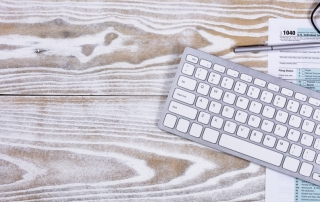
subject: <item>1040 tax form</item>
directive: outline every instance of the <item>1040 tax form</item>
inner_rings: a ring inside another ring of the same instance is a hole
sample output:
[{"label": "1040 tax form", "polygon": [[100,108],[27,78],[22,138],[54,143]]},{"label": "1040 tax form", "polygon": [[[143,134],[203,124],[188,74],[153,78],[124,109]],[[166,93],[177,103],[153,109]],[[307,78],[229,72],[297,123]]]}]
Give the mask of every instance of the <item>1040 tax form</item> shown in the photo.
[{"label": "1040 tax form", "polygon": [[[268,73],[277,77],[316,91],[320,92],[320,48],[311,48],[309,49],[286,50],[282,51],[270,51],[268,54]],[[320,201],[320,187],[307,182],[267,169],[266,176],[266,202],[299,202]],[[320,42],[320,36],[313,27],[309,19],[269,19],[269,45],[291,44]]]}]

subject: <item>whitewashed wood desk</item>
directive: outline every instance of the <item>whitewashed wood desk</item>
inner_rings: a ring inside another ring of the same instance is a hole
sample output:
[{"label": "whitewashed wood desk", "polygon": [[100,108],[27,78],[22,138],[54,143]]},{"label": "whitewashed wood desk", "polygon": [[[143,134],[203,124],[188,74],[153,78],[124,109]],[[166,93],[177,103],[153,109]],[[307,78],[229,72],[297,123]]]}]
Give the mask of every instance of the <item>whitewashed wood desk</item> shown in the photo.
[{"label": "whitewashed wood desk", "polygon": [[308,18],[317,0],[272,1],[256,0],[222,0],[181,2],[177,1],[86,1],[38,0],[26,1],[2,0],[0,6],[0,120],[0,201],[106,201],[110,200],[137,201],[265,201],[265,168],[210,149],[159,130],[157,123],[181,55],[187,45],[265,72],[267,65],[267,53],[234,55],[231,48],[237,45],[257,44],[267,42],[268,18]]}]

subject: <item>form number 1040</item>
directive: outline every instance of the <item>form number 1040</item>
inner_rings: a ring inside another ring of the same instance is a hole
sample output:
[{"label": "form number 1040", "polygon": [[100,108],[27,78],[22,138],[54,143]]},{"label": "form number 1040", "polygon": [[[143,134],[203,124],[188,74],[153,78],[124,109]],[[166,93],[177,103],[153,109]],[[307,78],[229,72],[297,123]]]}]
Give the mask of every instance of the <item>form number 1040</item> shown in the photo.
[{"label": "form number 1040", "polygon": [[283,33],[281,34],[286,35],[296,35],[296,31],[293,31],[285,30],[281,32]]}]

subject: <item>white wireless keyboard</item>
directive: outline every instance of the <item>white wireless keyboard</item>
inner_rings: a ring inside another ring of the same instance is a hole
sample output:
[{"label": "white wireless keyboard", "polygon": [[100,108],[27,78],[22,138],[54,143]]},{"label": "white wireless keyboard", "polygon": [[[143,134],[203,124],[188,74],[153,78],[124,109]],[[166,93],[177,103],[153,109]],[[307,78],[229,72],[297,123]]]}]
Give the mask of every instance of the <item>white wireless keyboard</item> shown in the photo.
[{"label": "white wireless keyboard", "polygon": [[320,185],[320,94],[302,87],[254,70],[191,48],[186,48],[181,60],[161,117],[159,123],[159,128],[163,130],[235,156],[248,160],[286,174],[315,184]]}]

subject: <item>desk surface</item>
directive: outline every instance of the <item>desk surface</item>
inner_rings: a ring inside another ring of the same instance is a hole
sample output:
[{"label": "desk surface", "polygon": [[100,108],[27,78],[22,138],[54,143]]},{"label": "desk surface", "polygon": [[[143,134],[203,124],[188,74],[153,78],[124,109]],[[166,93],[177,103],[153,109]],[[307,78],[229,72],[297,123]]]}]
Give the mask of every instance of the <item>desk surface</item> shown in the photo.
[{"label": "desk surface", "polygon": [[0,94],[5,94],[0,97],[0,201],[36,200],[41,201],[91,200],[170,201],[264,201],[265,185],[265,169],[238,158],[221,153],[159,130],[157,123],[181,55],[187,45],[258,70],[267,71],[267,53],[234,55],[231,51],[235,45],[261,44],[267,41],[268,18],[308,18],[317,1],[261,0],[226,0],[184,2],[174,1],[49,1],[7,1],[0,2]]}]

